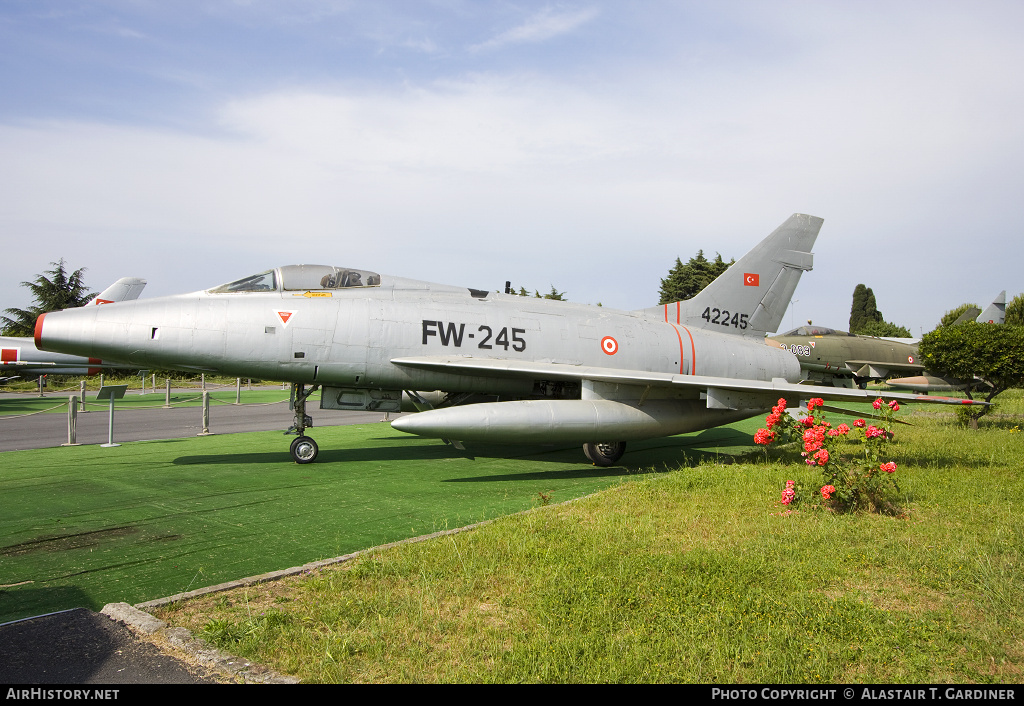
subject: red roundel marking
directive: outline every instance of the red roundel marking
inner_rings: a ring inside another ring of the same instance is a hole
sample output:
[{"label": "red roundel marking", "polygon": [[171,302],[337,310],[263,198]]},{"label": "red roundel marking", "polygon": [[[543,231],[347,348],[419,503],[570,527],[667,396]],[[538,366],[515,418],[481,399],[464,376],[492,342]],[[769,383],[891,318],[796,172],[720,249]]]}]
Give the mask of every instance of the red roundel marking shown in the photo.
[{"label": "red roundel marking", "polygon": [[606,336],[601,341],[602,350],[609,355],[617,354],[618,346],[617,340],[610,336]]},{"label": "red roundel marking", "polygon": [[913,356],[908,356],[908,362],[912,364],[913,362],[914,364],[914,360]]}]

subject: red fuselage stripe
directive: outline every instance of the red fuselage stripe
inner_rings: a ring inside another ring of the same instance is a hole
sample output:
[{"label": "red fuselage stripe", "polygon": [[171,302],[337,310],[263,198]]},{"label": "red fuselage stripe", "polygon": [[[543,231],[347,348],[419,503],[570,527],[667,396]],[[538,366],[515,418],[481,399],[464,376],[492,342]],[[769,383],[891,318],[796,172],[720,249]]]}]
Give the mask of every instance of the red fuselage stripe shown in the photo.
[{"label": "red fuselage stripe", "polygon": [[680,326],[686,332],[689,338],[691,346],[691,369],[689,374],[696,375],[696,358],[695,343],[691,333],[687,327],[673,324],[673,328],[676,332],[679,341],[680,353],[679,374],[686,374],[685,367],[685,356],[684,345],[681,334],[679,331]]},{"label": "red fuselage stripe", "polygon": [[[680,318],[680,311],[679,306],[680,302],[676,301],[676,323],[679,324],[683,322]],[[665,323],[669,324],[673,323],[669,320],[669,305],[665,303]]]}]

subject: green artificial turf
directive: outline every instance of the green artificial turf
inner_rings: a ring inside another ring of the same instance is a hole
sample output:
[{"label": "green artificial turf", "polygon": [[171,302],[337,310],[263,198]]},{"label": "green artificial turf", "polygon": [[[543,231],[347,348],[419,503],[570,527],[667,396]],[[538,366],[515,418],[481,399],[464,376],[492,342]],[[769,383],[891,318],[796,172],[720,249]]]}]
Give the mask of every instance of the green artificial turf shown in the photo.
[{"label": "green artificial turf", "polygon": [[385,423],[317,428],[315,435],[321,450],[317,462],[302,466],[291,462],[286,448],[292,437],[266,432],[130,443],[114,448],[87,446],[0,453],[0,622],[80,606],[97,609],[110,602],[139,602],[340,555],[394,541],[583,496],[621,482],[623,478],[750,452],[752,433],[763,420],[758,419],[690,435],[630,444],[620,467],[600,468],[588,464],[579,447],[468,447],[473,459],[437,441],[401,434]]}]

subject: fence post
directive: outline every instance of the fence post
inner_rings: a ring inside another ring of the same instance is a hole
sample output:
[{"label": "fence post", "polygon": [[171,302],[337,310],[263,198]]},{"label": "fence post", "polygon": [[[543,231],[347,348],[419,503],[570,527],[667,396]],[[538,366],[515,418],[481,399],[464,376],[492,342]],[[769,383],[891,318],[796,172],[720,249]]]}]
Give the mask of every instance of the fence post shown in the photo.
[{"label": "fence post", "polygon": [[213,434],[209,430],[209,415],[210,399],[208,391],[204,390],[202,394],[202,417],[203,431],[197,436],[209,435]]},{"label": "fence post", "polygon": [[77,436],[77,431],[76,427],[77,423],[78,400],[75,395],[71,395],[68,399],[68,440],[66,444],[62,444],[62,446],[74,446],[79,445],[76,440]]},{"label": "fence post", "polygon": [[240,404],[241,379],[242,378],[236,378],[236,405]]},{"label": "fence post", "polygon": [[170,403],[170,379],[165,377],[165,403],[164,408],[170,408],[171,404]]},{"label": "fence post", "polygon": [[85,399],[86,395],[86,383],[83,379],[80,383],[80,390],[81,412],[87,412]]}]

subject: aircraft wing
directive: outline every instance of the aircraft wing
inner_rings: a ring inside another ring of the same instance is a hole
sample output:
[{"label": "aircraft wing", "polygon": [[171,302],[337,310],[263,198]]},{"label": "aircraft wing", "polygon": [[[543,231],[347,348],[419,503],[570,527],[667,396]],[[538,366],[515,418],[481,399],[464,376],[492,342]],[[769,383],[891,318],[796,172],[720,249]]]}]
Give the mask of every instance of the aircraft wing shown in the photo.
[{"label": "aircraft wing", "polygon": [[[505,377],[587,382],[635,386],[634,399],[641,399],[653,388],[664,388],[692,392],[694,397],[706,398],[708,409],[769,409],[784,397],[790,406],[796,406],[801,399],[820,398],[828,400],[855,402],[872,401],[881,395],[876,391],[795,384],[780,378],[769,381],[664,373],[552,363],[464,357],[404,357],[390,360],[396,365],[468,376]],[[901,393],[885,393],[884,398],[912,402],[951,404],[979,404],[979,401]],[[613,397],[618,400],[629,400],[628,392],[617,388]],[[590,386],[589,393],[592,399],[602,397],[602,388]]]},{"label": "aircraft wing", "polygon": [[857,377],[874,378],[880,379],[885,378],[892,372],[896,372],[904,374],[920,372],[924,369],[922,365],[915,363],[884,362],[861,360],[850,360],[845,362],[848,369]]}]

